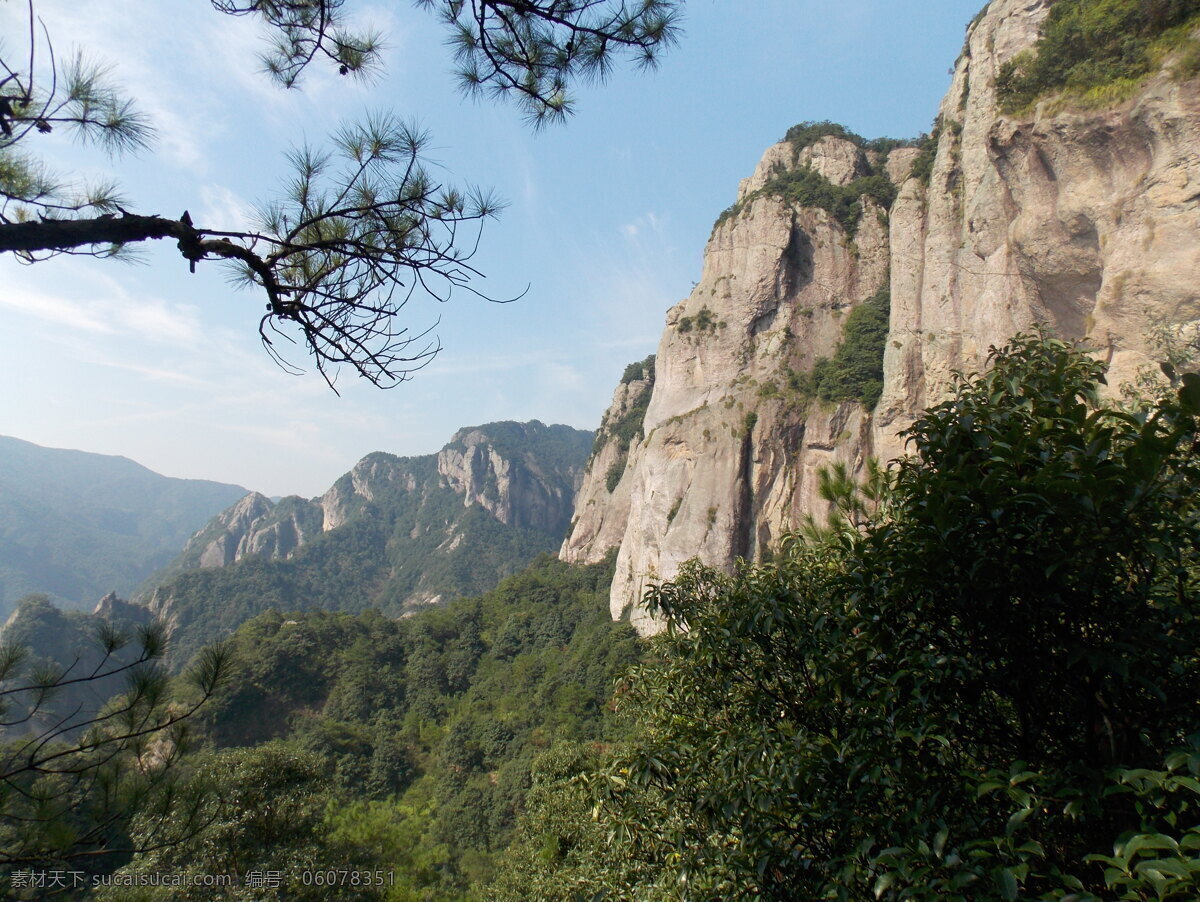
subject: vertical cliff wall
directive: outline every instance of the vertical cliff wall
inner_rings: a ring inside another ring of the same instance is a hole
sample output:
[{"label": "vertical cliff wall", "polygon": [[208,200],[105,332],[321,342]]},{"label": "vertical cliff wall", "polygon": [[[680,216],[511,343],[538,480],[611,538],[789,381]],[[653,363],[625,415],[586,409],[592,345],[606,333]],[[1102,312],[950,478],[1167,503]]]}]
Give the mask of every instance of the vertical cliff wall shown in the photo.
[{"label": "vertical cliff wall", "polygon": [[940,108],[940,139],[929,185],[907,182],[892,211],[892,333],[885,356],[886,387],[874,423],[877,449],[885,458],[900,451],[893,434],[939,393],[954,369],[980,367],[989,346],[1036,321],[1049,322],[1062,337],[1085,340],[1110,363],[1110,385],[1129,379],[1153,356],[1152,335],[1161,328],[1200,319],[1200,85],[1174,79],[1171,59],[1129,99],[1106,109],[1077,110],[1048,97],[1023,116],[1000,114],[995,82],[1003,64],[1033,45],[1051,4],[1042,0],[996,0],[969,31],[950,89]]},{"label": "vertical cliff wall", "polygon": [[[857,472],[871,454],[887,460],[903,452],[897,433],[943,393],[953,371],[980,368],[989,348],[1036,322],[1048,322],[1060,336],[1088,341],[1109,363],[1114,386],[1152,359],[1155,329],[1200,320],[1200,86],[1171,78],[1168,63],[1129,99],[1102,110],[1078,110],[1049,99],[1020,117],[1001,114],[994,85],[1004,63],[1036,43],[1049,0],[995,0],[971,26],[940,114],[931,164],[914,173],[918,150],[866,144],[847,134],[795,129],[791,139],[769,149],[715,228],[705,250],[702,277],[689,297],[668,311],[641,427],[627,441],[601,430],[562,556],[590,562],[619,546],[611,603],[614,618],[628,612],[643,633],[656,629],[636,605],[648,583],[668,578],[691,556],[719,566],[762,554],[783,532],[823,509],[816,490],[818,469],[839,460]],[[861,391],[859,401],[830,386],[830,365],[850,338],[847,326],[856,307],[880,301],[880,288],[891,289],[881,391]],[[605,419],[612,423],[627,415],[632,389],[622,384]]]}]

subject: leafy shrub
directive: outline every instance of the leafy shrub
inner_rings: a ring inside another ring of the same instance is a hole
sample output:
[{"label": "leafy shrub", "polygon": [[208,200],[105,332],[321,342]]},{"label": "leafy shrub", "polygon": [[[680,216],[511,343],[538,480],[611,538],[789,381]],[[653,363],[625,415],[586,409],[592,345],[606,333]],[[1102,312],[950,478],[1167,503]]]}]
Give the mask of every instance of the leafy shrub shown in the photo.
[{"label": "leafy shrub", "polygon": [[[727,220],[738,215],[753,199],[765,195],[777,196],[794,203],[824,209],[838,221],[847,235],[851,237],[855,234],[862,211],[861,198],[869,195],[885,209],[889,209],[898,191],[884,172],[871,172],[868,165],[868,174],[845,186],[837,186],[810,167],[787,169],[777,173],[760,189],[722,212],[714,225],[714,229]],[[878,138],[868,141],[836,122],[802,122],[789,129],[784,139],[792,145],[794,159],[805,148],[830,135],[851,141],[861,149],[872,151],[884,156],[896,147],[915,146],[916,142],[908,139]]]},{"label": "leafy shrub", "polygon": [[843,324],[841,340],[832,358],[818,358],[809,372],[789,370],[787,374],[787,389],[802,399],[818,398],[827,402],[857,401],[870,410],[878,403],[883,388],[883,358],[889,326],[890,306],[890,289],[886,283],[874,295],[860,303],[846,318]]},{"label": "leafy shrub", "polygon": [[719,326],[724,326],[724,322],[719,322],[711,309],[704,305],[695,316],[685,316],[680,319],[676,327],[680,333],[689,333],[694,329],[699,332],[715,332]]},{"label": "leafy shrub", "polygon": [[940,115],[930,132],[922,137],[918,143],[919,153],[915,159],[910,170],[909,176],[918,179],[926,185],[930,183],[942,126]]},{"label": "leafy shrub", "polygon": [[[597,431],[592,454],[596,455],[603,446],[614,439],[618,442],[620,457],[619,462],[623,471],[625,453],[629,448],[634,438],[643,436],[643,422],[653,390],[655,375],[655,355],[650,355],[645,360],[631,364],[626,368],[621,384],[630,384],[635,381],[646,382],[636,397],[630,400],[624,413],[614,421],[605,420]],[[614,464],[606,475],[606,482],[611,493],[620,477],[619,471],[614,478],[612,471]]]},{"label": "leafy shrub", "polygon": [[752,434],[753,430],[757,424],[758,418],[757,412],[753,411],[749,411],[745,414],[740,434],[743,437],[748,437]]},{"label": "leafy shrub", "polygon": [[613,493],[618,485],[623,475],[627,461],[627,456],[623,453],[620,457],[612,463],[606,472],[605,481],[606,488],[609,494]]},{"label": "leafy shrub", "polygon": [[783,140],[791,144],[795,153],[799,153],[803,149],[816,143],[824,137],[832,136],[850,141],[861,147],[865,143],[863,138],[840,124],[827,120],[822,121],[807,121],[794,125],[787,130]]},{"label": "leafy shrub", "polygon": [[861,197],[868,196],[877,201],[885,210],[889,209],[896,196],[897,189],[885,175],[875,174],[862,177],[845,186],[835,185],[815,169],[803,167],[782,172],[770,179],[760,190],[762,194],[777,196],[798,205],[823,209],[836,219],[848,237],[853,237],[856,232],[862,212]]},{"label": "leafy shrub", "polygon": [[871,409],[877,404],[883,388],[883,357],[889,325],[890,305],[890,288],[886,283],[875,295],[859,304],[847,317],[843,326],[842,339],[831,361],[814,367],[813,380],[816,393],[822,400],[834,402],[853,400],[861,402],[865,408]]}]

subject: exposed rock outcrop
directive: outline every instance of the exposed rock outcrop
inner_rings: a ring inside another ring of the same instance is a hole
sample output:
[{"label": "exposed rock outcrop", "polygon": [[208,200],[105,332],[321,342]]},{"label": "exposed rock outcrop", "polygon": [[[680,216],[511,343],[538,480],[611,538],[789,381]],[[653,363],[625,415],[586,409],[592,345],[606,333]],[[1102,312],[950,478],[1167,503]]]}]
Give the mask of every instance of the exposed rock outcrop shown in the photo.
[{"label": "exposed rock outcrop", "polygon": [[92,613],[96,617],[120,627],[142,625],[148,624],[151,620],[151,615],[146,607],[120,598],[114,591],[105,595],[97,604]]},{"label": "exposed rock outcrop", "polygon": [[[853,405],[821,405],[786,389],[794,374],[810,372],[818,356],[827,356],[837,346],[844,316],[886,284],[888,265],[886,214],[867,197],[852,238],[827,210],[793,204],[761,189],[781,170],[812,167],[836,186],[846,186],[869,171],[865,152],[850,140],[826,135],[812,148],[796,149],[786,142],[769,149],[755,175],[740,186],[741,208],[716,225],[706,250],[702,275],[690,297],[670,310],[656,357],[653,389],[642,425],[644,439],[630,445],[624,472],[605,506],[600,501],[607,470],[594,464],[581,490],[576,524],[561,553],[567,560],[594,561],[619,544],[612,596],[613,615],[619,616],[650,582],[671,576],[681,562],[695,556],[715,565],[729,565],[738,556],[756,556],[811,507],[818,466],[842,455],[857,465],[867,420]],[[620,419],[627,395],[619,389],[605,421]],[[607,461],[612,454],[602,447],[596,461]]]},{"label": "exposed rock outcrop", "polygon": [[627,525],[631,500],[631,480],[622,478],[627,469],[630,458],[638,458],[643,437],[642,425],[654,382],[654,357],[631,368],[630,377],[620,383],[597,432],[596,442],[575,501],[575,518],[559,555],[565,560],[592,563],[602,561],[608,550],[619,546]]},{"label": "exposed rock outcrop", "polygon": [[[439,453],[406,458],[379,452],[364,457],[317,500],[286,498],[273,505],[265,498],[250,499],[215,520],[156,586],[145,604],[171,630],[171,664],[183,665],[197,650],[271,607],[283,611],[319,609],[355,612],[371,607],[398,618],[427,605],[484,592],[535,558],[558,547],[569,523],[572,501],[594,438],[591,432],[533,422],[502,422],[461,430]],[[204,551],[217,566],[199,567]]]},{"label": "exposed rock outcrop", "polygon": [[[524,424],[504,422],[460,430],[438,454],[406,459],[379,451],[365,456],[319,498],[308,500],[292,495],[275,502],[256,492],[248,495],[216,517],[190,540],[179,557],[155,579],[158,584],[184,570],[226,567],[250,555],[276,560],[289,558],[316,537],[391,508],[405,495],[419,496],[435,488],[447,488],[460,497],[464,508],[477,504],[503,524],[559,537],[564,534],[570,521],[575,493],[582,478],[582,461],[592,434],[564,426],[547,426],[537,421]],[[451,550],[453,536],[447,537],[446,548]]]},{"label": "exposed rock outcrop", "polygon": [[558,534],[565,532],[571,519],[575,497],[583,476],[576,459],[567,467],[556,466],[557,461],[547,461],[531,450],[530,444],[538,439],[534,434],[568,427],[546,427],[537,421],[527,424],[506,424],[508,434],[500,438],[485,428],[460,429],[437,457],[437,469],[449,487],[462,496],[464,507],[477,503],[503,524]]},{"label": "exposed rock outcrop", "polygon": [[[604,467],[593,465],[582,488],[574,527],[561,552],[568,560],[591,561],[619,546],[611,603],[614,617],[628,612],[643,633],[657,629],[637,607],[646,585],[673,576],[682,561],[696,556],[717,567],[764,553],[780,534],[824,510],[816,489],[819,468],[838,460],[857,473],[872,454],[886,461],[904,450],[897,433],[944,393],[953,372],[983,367],[989,347],[1038,322],[1047,322],[1060,336],[1088,341],[1110,364],[1110,385],[1129,379],[1153,358],[1153,332],[1200,318],[1200,84],[1154,75],[1131,99],[1102,111],[1074,111],[1046,102],[1024,117],[1002,115],[994,84],[1002,63],[1035,43],[1050,0],[996,0],[971,26],[941,113],[929,182],[913,174],[919,150],[901,146],[882,158],[841,135],[825,135],[799,148],[787,140],[768,149],[752,176],[740,184],[737,205],[719,220],[705,250],[702,277],[690,296],[668,312],[640,440],[630,444],[618,485],[606,486]],[[883,395],[872,410],[855,401],[824,402],[812,392],[814,363],[836,355],[848,314],[884,285],[890,286],[890,325],[882,353]],[[806,168],[843,189],[870,174],[887,174],[898,194],[889,211],[863,196],[857,220],[786,186]],[[619,389],[606,419],[618,416],[626,395]]]}]

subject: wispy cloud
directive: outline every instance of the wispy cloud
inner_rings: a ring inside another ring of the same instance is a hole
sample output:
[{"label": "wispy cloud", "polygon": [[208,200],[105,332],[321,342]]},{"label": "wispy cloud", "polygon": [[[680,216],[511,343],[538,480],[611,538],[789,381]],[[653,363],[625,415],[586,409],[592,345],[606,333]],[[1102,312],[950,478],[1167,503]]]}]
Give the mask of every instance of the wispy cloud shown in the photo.
[{"label": "wispy cloud", "polygon": [[202,386],[211,384],[207,381],[185,372],[144,365],[132,362],[107,359],[95,356],[86,356],[82,362],[107,368],[129,372],[156,381]]},{"label": "wispy cloud", "polygon": [[57,329],[105,335],[132,335],[145,339],[173,344],[193,344],[201,338],[202,330],[196,311],[187,305],[169,302],[156,298],[135,298],[110,276],[94,271],[87,273],[90,277],[75,284],[72,290],[51,292],[39,286],[25,270],[9,266],[6,286],[0,289],[0,307],[43,322]]},{"label": "wispy cloud", "polygon": [[632,221],[619,225],[618,230],[622,236],[632,243],[641,240],[652,240],[660,243],[665,237],[664,221],[652,211],[648,211]]}]

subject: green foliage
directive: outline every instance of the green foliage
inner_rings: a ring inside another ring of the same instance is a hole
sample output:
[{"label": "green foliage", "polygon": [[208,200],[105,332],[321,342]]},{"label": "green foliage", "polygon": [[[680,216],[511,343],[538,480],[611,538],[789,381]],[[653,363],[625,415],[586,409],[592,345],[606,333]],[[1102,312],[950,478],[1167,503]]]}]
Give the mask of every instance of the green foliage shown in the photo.
[{"label": "green foliage", "polygon": [[1050,9],[1035,49],[1005,62],[998,73],[996,87],[1002,110],[1010,113],[1022,111],[1048,92],[1066,90],[1080,96],[1103,91],[1108,86],[1134,83],[1157,65],[1163,51],[1186,40],[1189,31],[1200,19],[1200,3],[1195,0],[1060,0]]},{"label": "green foliage", "polygon": [[[357,616],[330,612],[266,613],[243,625],[232,637],[232,678],[201,721],[201,730],[221,749],[275,741],[291,753],[318,757],[333,805],[325,816],[334,840],[349,842],[369,861],[380,855],[396,869],[395,898],[422,898],[455,899],[471,885],[491,878],[493,857],[508,845],[529,784],[534,756],[559,741],[592,742],[617,738],[619,728],[605,716],[614,681],[637,660],[638,649],[630,626],[611,622],[606,610],[612,562],[581,569],[544,557],[488,594],[392,621],[371,610]],[[368,832],[356,824],[359,815],[377,826]]]},{"label": "green foliage", "polygon": [[918,179],[926,185],[930,183],[942,126],[940,115],[930,132],[922,137],[917,145],[920,151],[913,163],[909,173],[910,177]]},{"label": "green foliage", "polygon": [[[835,185],[811,167],[784,168],[774,173],[764,186],[721,213],[714,227],[737,215],[754,199],[763,195],[776,196],[794,204],[826,210],[841,226],[847,237],[854,238],[862,213],[862,197],[871,197],[887,211],[895,199],[897,189],[883,171],[872,171],[869,159],[863,154],[861,164],[866,173],[846,186]],[[802,150],[829,135],[851,141],[864,151],[870,151],[884,158],[894,148],[915,145],[912,140],[879,138],[868,141],[835,122],[802,122],[790,128],[783,139],[793,147],[793,160],[797,159]],[[680,331],[689,331],[692,324],[680,322]]]},{"label": "green foliage", "polygon": [[909,138],[900,139],[887,137],[879,137],[863,143],[863,149],[878,154],[884,161],[890,152],[896,149],[916,146],[917,140]]},{"label": "green foliage", "polygon": [[816,396],[828,402],[859,401],[869,411],[877,404],[883,388],[883,358],[889,326],[890,302],[890,288],[886,283],[875,295],[856,306],[847,317],[843,325],[842,338],[831,360],[821,359],[815,363],[811,378],[812,390]]},{"label": "green foliage", "polygon": [[865,150],[885,156],[891,151],[899,147],[913,146],[912,140],[883,137],[868,140],[840,124],[826,120],[824,121],[806,121],[790,127],[786,133],[783,140],[791,144],[796,154],[825,137],[831,136],[850,141]]},{"label": "green foliage", "polygon": [[807,121],[794,125],[787,130],[783,140],[791,144],[795,154],[825,137],[831,136],[850,141],[861,147],[865,142],[861,136],[851,131],[841,124],[826,120],[824,121]]},{"label": "green foliage", "polygon": [[541,2],[497,5],[481,0],[447,2],[443,0],[417,0],[420,6],[436,8],[451,30],[450,44],[460,65],[458,73],[461,86],[471,95],[486,93],[515,100],[532,124],[561,120],[573,110],[572,85],[576,80],[603,81],[612,70],[615,56],[625,55],[643,68],[655,66],[659,52],[675,43],[682,4],[679,0],[641,0],[632,4],[610,0],[591,0],[585,3]]},{"label": "green foliage", "polygon": [[605,483],[608,493],[612,494],[618,486],[626,468],[627,458],[625,455],[620,455],[609,467],[605,475]]},{"label": "green foliage", "polygon": [[698,333],[714,332],[725,324],[717,319],[713,312],[707,305],[703,305],[698,313],[694,316],[685,316],[680,319],[676,327],[680,333],[690,333],[694,330]]},{"label": "green foliage", "polygon": [[744,417],[740,433],[741,437],[745,438],[751,435],[758,420],[758,416],[756,411],[747,411]]},{"label": "green foliage", "polygon": [[[315,753],[297,751],[277,742],[251,749],[221,752],[208,756],[192,778],[194,784],[217,790],[205,808],[206,829],[191,842],[178,844],[147,853],[102,882],[97,898],[109,902],[199,901],[217,898],[255,902],[266,899],[324,900],[384,899],[386,880],[381,872],[379,885],[319,886],[304,880],[304,875],[340,868],[362,873],[389,870],[391,864],[363,853],[368,846],[339,842],[342,836],[326,827],[326,811],[335,802],[325,760]],[[229,875],[234,885],[220,889],[220,896],[200,879],[192,885],[138,886],[137,880],[157,873],[196,879],[208,875]],[[248,884],[246,879],[254,874],[278,874],[278,886]],[[135,820],[131,833],[137,837],[154,826],[152,818],[144,814]]]},{"label": "green foliage", "polygon": [[1200,621],[1200,508],[1197,504],[1200,377],[1189,373],[1179,393],[1127,410],[1098,404],[1103,367],[1060,341],[1025,335],[993,354],[987,374],[958,381],[950,399],[926,412],[906,433],[915,453],[890,474],[876,471],[860,495],[845,472],[826,474],[822,490],[841,516],[788,542],[775,563],[739,566],[731,576],[692,563],[646,599],[669,622],[654,661],[634,671],[621,698],[642,725],[639,736],[587,779],[612,850],[579,842],[561,863],[563,899],[581,874],[596,899],[655,899],[668,887],[681,899],[1093,900],[1194,897],[1200,859],[1196,820]]},{"label": "green foliage", "polygon": [[599,433],[609,439],[616,438],[622,451],[627,450],[634,437],[643,435],[643,423],[653,390],[654,380],[654,371],[653,356],[643,362],[645,384],[636,397],[628,400],[625,410],[617,420],[603,423]]},{"label": "green foliage", "polygon": [[[575,743],[559,743],[535,760],[531,775],[531,787],[526,797],[526,813],[521,819],[514,841],[500,859],[496,880],[486,887],[486,898],[491,902],[586,902],[593,899],[616,899],[624,896],[597,890],[601,886],[638,888],[637,902],[666,902],[679,896],[671,892],[671,875],[653,869],[651,863],[637,860],[622,843],[610,844],[604,828],[592,817],[592,801],[582,779],[602,765],[604,759],[597,748]],[[668,886],[654,887],[656,877]]]},{"label": "green foliage", "polygon": [[624,472],[629,448],[635,438],[641,438],[644,434],[643,423],[653,391],[655,379],[655,355],[650,355],[645,360],[630,364],[625,371],[620,384],[628,385],[634,382],[643,382],[636,395],[625,399],[623,411],[615,418],[610,420],[607,415],[596,434],[592,452],[592,460],[608,443],[616,442],[619,455],[610,465],[605,474],[605,485],[610,495],[616,488]]},{"label": "green foliage", "polygon": [[788,371],[788,390],[804,401],[815,397],[827,402],[859,401],[868,411],[877,404],[883,388],[883,358],[889,326],[890,304],[890,288],[886,283],[871,297],[858,304],[845,319],[842,329],[842,337],[833,358],[818,358],[810,372]]},{"label": "green foliage", "polygon": [[624,371],[621,380],[621,384],[628,384],[635,381],[640,381],[647,378],[653,378],[655,355],[652,354],[643,360],[634,362],[628,365]]},{"label": "green foliage", "polygon": [[[136,851],[186,842],[204,825],[205,792],[181,779],[180,763],[188,745],[190,721],[217,689],[227,670],[227,656],[221,648],[208,649],[173,687],[160,663],[166,645],[162,625],[149,623],[128,631],[103,622],[95,630],[92,648],[81,648],[65,665],[50,657],[40,659],[14,640],[42,638],[30,622],[36,617],[43,623],[60,615],[44,597],[27,600],[22,606],[22,621],[0,648],[0,873],[9,899],[43,898],[43,888],[32,884],[27,875],[36,871],[74,869],[82,880],[111,871]],[[131,822],[138,813],[148,817],[147,829],[133,832]]]},{"label": "green foliage", "polygon": [[895,198],[897,189],[884,174],[874,174],[861,177],[845,186],[835,185],[814,169],[806,167],[781,171],[774,176],[759,190],[764,194],[778,196],[793,204],[823,209],[837,221],[847,236],[852,238],[856,233],[862,213],[862,197],[871,197],[887,211]]},{"label": "green foliage", "polygon": [[[149,612],[144,608],[110,597],[108,601],[114,616],[112,620],[75,611],[63,612],[45,595],[35,594],[21,599],[3,630],[4,645],[23,650],[25,672],[63,675],[58,685],[45,693],[10,693],[9,701],[36,705],[38,724],[59,723],[62,739],[75,739],[100,711],[107,701],[127,690],[130,669],[138,667],[147,650],[136,637],[151,624]],[[6,723],[0,720],[0,737],[20,735],[34,726],[16,722],[16,714],[9,713]],[[152,637],[155,652],[161,652],[161,635]]]}]

